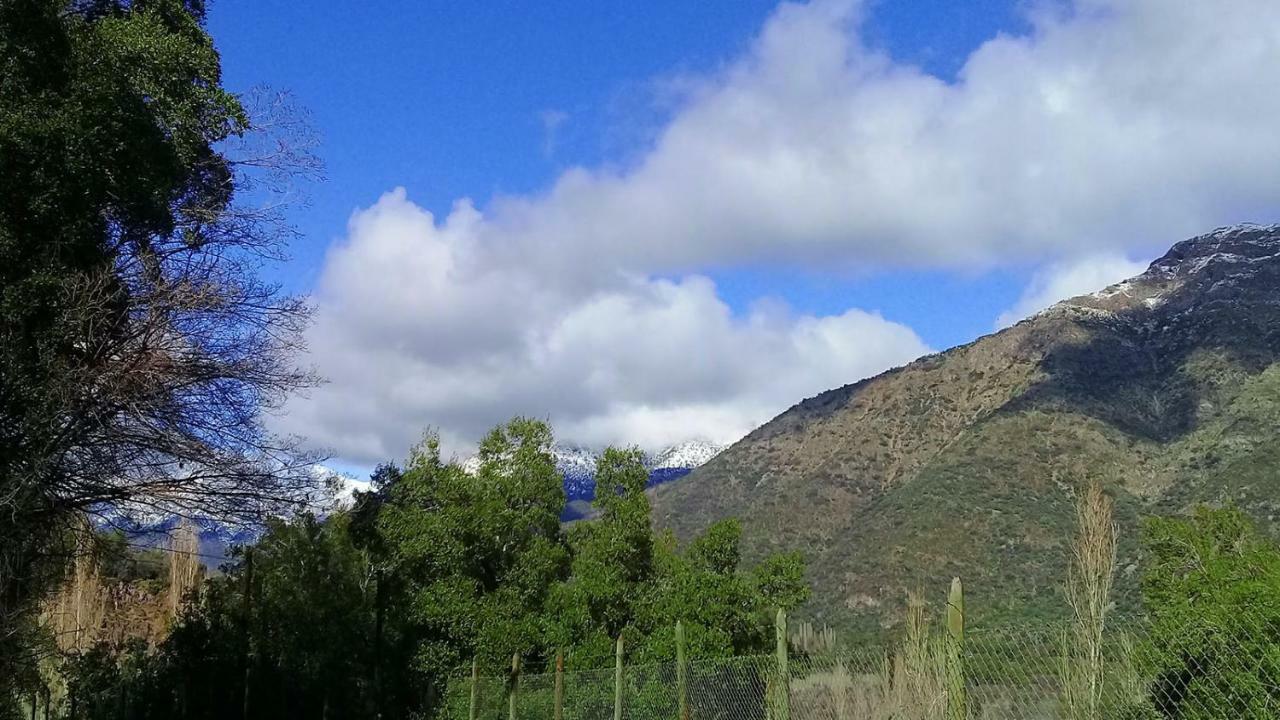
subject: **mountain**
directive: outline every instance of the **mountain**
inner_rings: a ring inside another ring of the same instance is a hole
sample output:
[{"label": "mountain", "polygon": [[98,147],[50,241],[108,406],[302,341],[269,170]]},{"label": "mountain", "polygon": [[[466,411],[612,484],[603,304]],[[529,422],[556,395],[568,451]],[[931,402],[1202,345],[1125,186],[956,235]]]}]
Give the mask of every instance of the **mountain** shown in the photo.
[{"label": "mountain", "polygon": [[748,560],[773,550],[801,550],[808,560],[815,596],[804,612],[819,622],[871,631],[896,619],[909,589],[940,593],[953,574],[965,578],[970,616],[979,623],[1054,617],[1064,612],[1061,589],[1073,526],[1073,492],[1088,475],[1100,477],[1115,495],[1122,538],[1118,594],[1122,607],[1133,607],[1141,558],[1136,550],[1138,518],[1147,514],[1181,512],[1200,502],[1235,502],[1274,533],[1280,514],[1280,237],[1280,226],[1241,225],[1180,242],[1141,275],[1093,294],[1064,301],[1012,327],[869,379],[806,399],[757,429],[681,481],[656,489],[655,521],[686,538],[715,520],[734,515],[744,522],[743,551]]},{"label": "mountain", "polygon": [[[92,514],[94,525],[102,530],[122,533],[134,547],[169,549],[173,531],[183,520],[176,512],[159,509],[152,505],[125,505],[106,505],[96,508]],[[189,514],[187,518],[195,530],[201,563],[211,570],[216,570],[229,559],[232,547],[256,542],[262,534],[264,526],[201,514]],[[371,483],[341,474],[323,465],[314,465],[311,473],[315,482],[301,502],[312,512],[321,517],[337,510],[350,509],[354,504],[355,493],[370,491]],[[281,509],[281,513],[288,515],[293,510]]]},{"label": "mountain", "polygon": [[[568,521],[592,516],[591,503],[595,490],[595,459],[600,452],[582,446],[556,445],[550,450],[563,477],[568,504],[563,518]],[[172,531],[182,521],[178,515],[135,508],[128,510],[103,506],[96,514],[96,525],[105,530],[117,530],[125,534],[133,545],[141,547],[168,548]],[[255,542],[261,534],[262,527],[233,524],[212,517],[197,516],[190,518],[196,531],[203,563],[213,570],[227,560],[232,546]],[[669,447],[645,460],[650,472],[649,483],[651,487],[682,477],[717,454],[725,446],[694,440]],[[314,513],[324,515],[337,509],[348,509],[353,505],[355,492],[368,492],[370,483],[336,473],[327,468],[316,466],[316,487],[308,503]],[[478,457],[472,456],[461,463],[464,469],[474,473],[479,465]]]},{"label": "mountain", "polygon": [[690,469],[699,467],[709,461],[724,450],[725,446],[699,440],[693,440],[670,447],[654,456],[649,462],[651,469]]},{"label": "mountain", "polygon": [[[137,513],[103,511],[95,519],[99,529],[122,532],[132,547],[166,549],[171,547],[171,534],[183,519],[176,515],[149,515]],[[229,523],[209,517],[191,517],[190,521],[197,537],[197,552],[200,556],[200,562],[211,570],[216,570],[229,559],[232,547],[255,542],[261,533],[261,528]]]},{"label": "mountain", "polygon": [[[562,518],[566,522],[593,517],[592,501],[595,494],[595,461],[600,451],[577,445],[558,444],[550,448],[557,467],[563,475],[567,503]],[[726,447],[702,440],[692,440],[669,447],[655,454],[647,456],[645,463],[650,472],[648,485],[652,488],[683,477],[721,452]],[[479,466],[478,456],[471,456],[461,463],[466,471],[475,473]]]}]

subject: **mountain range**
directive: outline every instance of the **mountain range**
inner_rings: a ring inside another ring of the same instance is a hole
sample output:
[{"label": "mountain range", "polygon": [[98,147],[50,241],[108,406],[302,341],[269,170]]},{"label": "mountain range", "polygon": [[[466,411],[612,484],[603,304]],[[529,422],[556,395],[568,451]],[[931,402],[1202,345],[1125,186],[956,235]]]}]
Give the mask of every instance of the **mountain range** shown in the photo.
[{"label": "mountain range", "polygon": [[677,481],[654,491],[655,522],[686,538],[720,518],[737,517],[744,523],[743,552],[747,561],[778,549],[804,552],[815,594],[803,613],[819,623],[872,632],[897,620],[909,591],[943,592],[952,575],[965,579],[969,613],[977,623],[1057,617],[1066,612],[1061,591],[1074,524],[1074,496],[1084,480],[1097,476],[1115,497],[1121,537],[1117,598],[1122,608],[1133,608],[1140,569],[1139,520],[1144,515],[1183,512],[1199,503],[1236,503],[1274,534],[1280,512],[1280,226],[1239,225],[1180,242],[1135,278],[1058,304],[1004,330],[874,377],[803,400]]},{"label": "mountain range", "polygon": [[[557,468],[563,474],[567,505],[562,517],[567,522],[592,516],[591,502],[595,492],[595,460],[600,451],[582,446],[558,444],[550,448]],[[104,508],[97,514],[100,527],[122,531],[134,545],[146,547],[167,547],[171,533],[181,520],[178,516],[142,511],[128,512]],[[724,446],[701,440],[693,440],[674,445],[645,457],[649,472],[649,486],[653,487],[685,476],[723,450]],[[211,517],[193,517],[192,521],[204,563],[215,568],[227,557],[231,547],[255,541],[262,528],[232,525]],[[337,508],[351,507],[355,493],[369,490],[369,482],[333,473],[323,468],[316,468],[317,490],[310,504],[314,512],[325,514]],[[480,462],[473,455],[461,463],[464,469],[474,473]]]},{"label": "mountain range", "polygon": [[[580,445],[557,444],[550,448],[557,467],[563,475],[567,504],[562,520],[571,521],[592,516],[591,502],[595,493],[595,462],[601,451]],[[725,446],[702,440],[690,440],[666,448],[658,452],[645,455],[645,464],[649,471],[648,487],[652,488],[686,476],[694,469],[704,464],[723,450]],[[462,462],[463,468],[473,473],[478,467],[479,458],[472,456]]]}]

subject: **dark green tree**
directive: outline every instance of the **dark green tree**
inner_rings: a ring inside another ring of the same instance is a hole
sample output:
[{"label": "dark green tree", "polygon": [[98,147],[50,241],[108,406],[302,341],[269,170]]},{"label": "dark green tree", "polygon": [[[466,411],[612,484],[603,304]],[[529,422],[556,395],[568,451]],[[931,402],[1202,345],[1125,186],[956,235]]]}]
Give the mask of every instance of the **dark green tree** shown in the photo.
[{"label": "dark green tree", "polygon": [[[251,718],[298,716],[340,718],[408,717],[436,712],[444,689],[475,657],[486,674],[504,674],[513,652],[521,654],[527,671],[546,670],[558,649],[566,651],[571,670],[612,666],[615,639],[623,636],[631,663],[668,662],[674,657],[674,623],[684,621],[693,659],[766,652],[773,644],[772,611],[806,597],[802,564],[796,556],[771,556],[751,572],[741,569],[740,528],[732,521],[719,523],[681,549],[670,534],[655,535],[651,523],[643,457],[637,450],[607,450],[598,461],[598,517],[562,528],[563,480],[550,453],[551,433],[545,423],[517,418],[491,432],[483,441],[475,471],[442,461],[436,439],[430,436],[414,450],[402,470],[387,464],[375,471],[372,491],[358,495],[353,509],[320,519],[308,514],[270,523],[263,537],[205,585],[202,596],[154,653],[107,645],[71,661],[71,675],[87,698],[116,698],[122,687],[130,699],[127,717],[211,718],[237,716],[244,706],[246,678]],[[635,678],[641,704],[664,697],[661,677]],[[608,712],[612,697],[603,684],[599,697],[579,698]],[[101,713],[119,712],[118,706],[96,699]]]},{"label": "dark green tree", "polygon": [[258,143],[255,130],[272,128],[289,136],[296,124],[253,121],[241,100],[221,87],[219,56],[203,26],[203,3],[195,0],[0,0],[0,514],[0,699],[10,678],[21,676],[9,663],[28,655],[14,645],[36,604],[56,581],[84,512],[129,505],[243,517],[257,515],[309,482],[309,459],[262,429],[262,410],[311,379],[289,361],[306,316],[304,303],[257,279],[263,258],[277,258],[290,231],[261,202],[237,204],[236,193],[251,186],[269,192],[316,168],[300,144]]},{"label": "dark green tree", "polygon": [[1148,561],[1143,580],[1144,601],[1153,623],[1148,652],[1154,665],[1155,681],[1149,690],[1150,699],[1163,718],[1191,718],[1230,717],[1245,719],[1275,718],[1280,711],[1280,548],[1260,534],[1252,522],[1237,509],[1200,509],[1190,518],[1157,518],[1146,522],[1143,539]]},{"label": "dark green tree", "polygon": [[553,591],[553,641],[569,651],[571,661],[578,667],[607,667],[612,661],[615,639],[622,634],[636,663],[665,661],[674,656],[674,624],[684,621],[692,655],[699,657],[720,657],[767,651],[773,641],[772,612],[781,607],[792,607],[807,599],[808,589],[803,577],[803,563],[797,555],[769,555],[753,573],[740,570],[740,526],[733,519],[714,524],[681,551],[672,535],[654,536],[642,454],[637,450],[606,449],[597,465],[597,519],[575,524],[568,534],[572,558],[571,576]]},{"label": "dark green tree", "polygon": [[518,418],[492,431],[480,445],[478,470],[472,475],[456,464],[441,462],[437,439],[429,437],[413,451],[377,523],[389,551],[394,573],[407,586],[408,615],[417,627],[417,665],[437,694],[446,678],[475,655],[489,672],[497,672],[507,664],[513,651],[537,658],[545,646],[544,603],[549,587],[564,574],[569,559],[558,522],[565,503],[561,477],[550,454],[551,432],[544,423]]}]

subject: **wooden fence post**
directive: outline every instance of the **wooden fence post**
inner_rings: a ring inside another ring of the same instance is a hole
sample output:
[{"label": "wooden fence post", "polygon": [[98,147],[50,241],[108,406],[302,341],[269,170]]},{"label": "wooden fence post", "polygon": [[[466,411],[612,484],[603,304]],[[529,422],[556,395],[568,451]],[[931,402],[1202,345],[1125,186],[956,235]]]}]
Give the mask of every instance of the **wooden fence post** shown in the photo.
[{"label": "wooden fence post", "polygon": [[948,715],[950,720],[965,720],[967,713],[967,704],[963,656],[964,648],[964,606],[963,587],[960,577],[954,577],[951,585],[948,600],[947,622],[948,626],[948,645],[949,645],[947,674],[948,684]]},{"label": "wooden fence post", "polygon": [[558,650],[556,654],[553,716],[553,720],[563,720],[564,678],[564,659],[563,650]]},{"label": "wooden fence post", "polygon": [[624,649],[622,636],[620,634],[616,641],[615,654],[615,687],[614,710],[614,720],[622,720],[623,704],[623,665]]},{"label": "wooden fence post", "polygon": [[777,699],[775,720],[790,720],[790,708],[788,654],[787,618],[785,609],[779,609],[776,618],[776,644],[777,674],[776,693]]},{"label": "wooden fence post", "polygon": [[473,658],[471,671],[470,686],[469,720],[477,720],[479,692],[479,678],[478,659]]},{"label": "wooden fence post", "polygon": [[251,639],[252,598],[254,565],[253,560],[253,547],[249,546],[245,552],[245,564],[243,608],[244,617],[243,624],[243,678],[241,718],[246,720],[250,717],[251,701],[251,654],[252,650]]},{"label": "wooden fence post", "polygon": [[682,621],[677,621],[675,630],[677,673],[678,703],[678,720],[689,720],[690,716],[688,705],[687,666],[685,630]]},{"label": "wooden fence post", "polygon": [[512,659],[511,675],[508,692],[508,720],[517,720],[517,703],[520,675],[520,657],[519,653],[514,653]]}]

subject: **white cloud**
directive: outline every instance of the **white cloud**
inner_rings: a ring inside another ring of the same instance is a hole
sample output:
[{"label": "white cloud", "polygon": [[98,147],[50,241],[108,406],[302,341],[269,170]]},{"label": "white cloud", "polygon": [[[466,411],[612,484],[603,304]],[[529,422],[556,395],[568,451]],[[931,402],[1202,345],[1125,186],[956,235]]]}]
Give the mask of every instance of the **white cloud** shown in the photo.
[{"label": "white cloud", "polygon": [[807,317],[764,306],[736,318],[702,274],[734,265],[786,262],[817,269],[884,266],[950,268],[1073,257],[1094,258],[1046,270],[1013,315],[1122,269],[1124,253],[1147,251],[1220,223],[1268,219],[1280,184],[1280,93],[1274,92],[1280,63],[1280,3],[1264,0],[1211,3],[1176,0],[1084,0],[1037,14],[1028,37],[997,36],[973,52],[952,84],[869,49],[859,40],[860,4],[847,0],[780,5],[745,55],[713,76],[681,79],[685,95],[650,147],[630,166],[570,169],[540,195],[497,198],[480,211],[464,200],[440,221],[395,192],[353,216],[347,240],[330,251],[320,286],[311,357],[332,383],[292,406],[284,424],[354,461],[396,457],[427,422],[460,444],[514,411],[551,417],[571,439],[661,441],[693,433],[727,440],[804,395],[869,374],[925,350],[911,330],[855,309],[835,317]]},{"label": "white cloud", "polygon": [[695,437],[731,441],[804,396],[871,374],[928,351],[912,330],[857,309],[832,317],[797,316],[776,303],[763,303],[741,318],[733,314],[707,278],[695,275],[671,280],[615,275],[610,283],[587,287],[473,257],[477,216],[464,203],[441,224],[398,189],[352,217],[347,239],[331,251],[317,294],[318,317],[310,338],[311,357],[331,382],[292,403],[284,424],[350,461],[368,463],[401,456],[429,422],[437,425],[449,447],[462,450],[490,426],[518,413],[551,419],[565,438],[584,443],[633,442],[652,448]]},{"label": "white cloud", "polygon": [[1097,291],[1122,280],[1130,278],[1143,272],[1148,266],[1144,263],[1130,260],[1122,256],[1111,254],[1100,254],[1051,265],[1036,273],[1031,282],[1013,308],[1001,314],[996,323],[997,328],[1006,327],[1049,307],[1060,301]]},{"label": "white cloud", "polygon": [[1081,0],[1068,12],[1038,14],[1029,37],[997,36],[972,53],[951,85],[869,49],[858,40],[859,3],[821,0],[808,5],[782,5],[747,54],[718,75],[689,82],[687,96],[650,151],[631,167],[569,170],[544,196],[507,198],[490,207],[491,232],[524,250],[523,262],[548,257],[547,246],[569,247],[648,271],[674,271],[755,260],[816,264],[953,265],[1036,259],[1063,251],[1151,248],[1214,226],[1273,213],[1280,180],[1280,135],[1272,129],[1280,108],[1275,68],[1280,66],[1280,3],[1264,0],[1209,3],[1178,0]]}]

